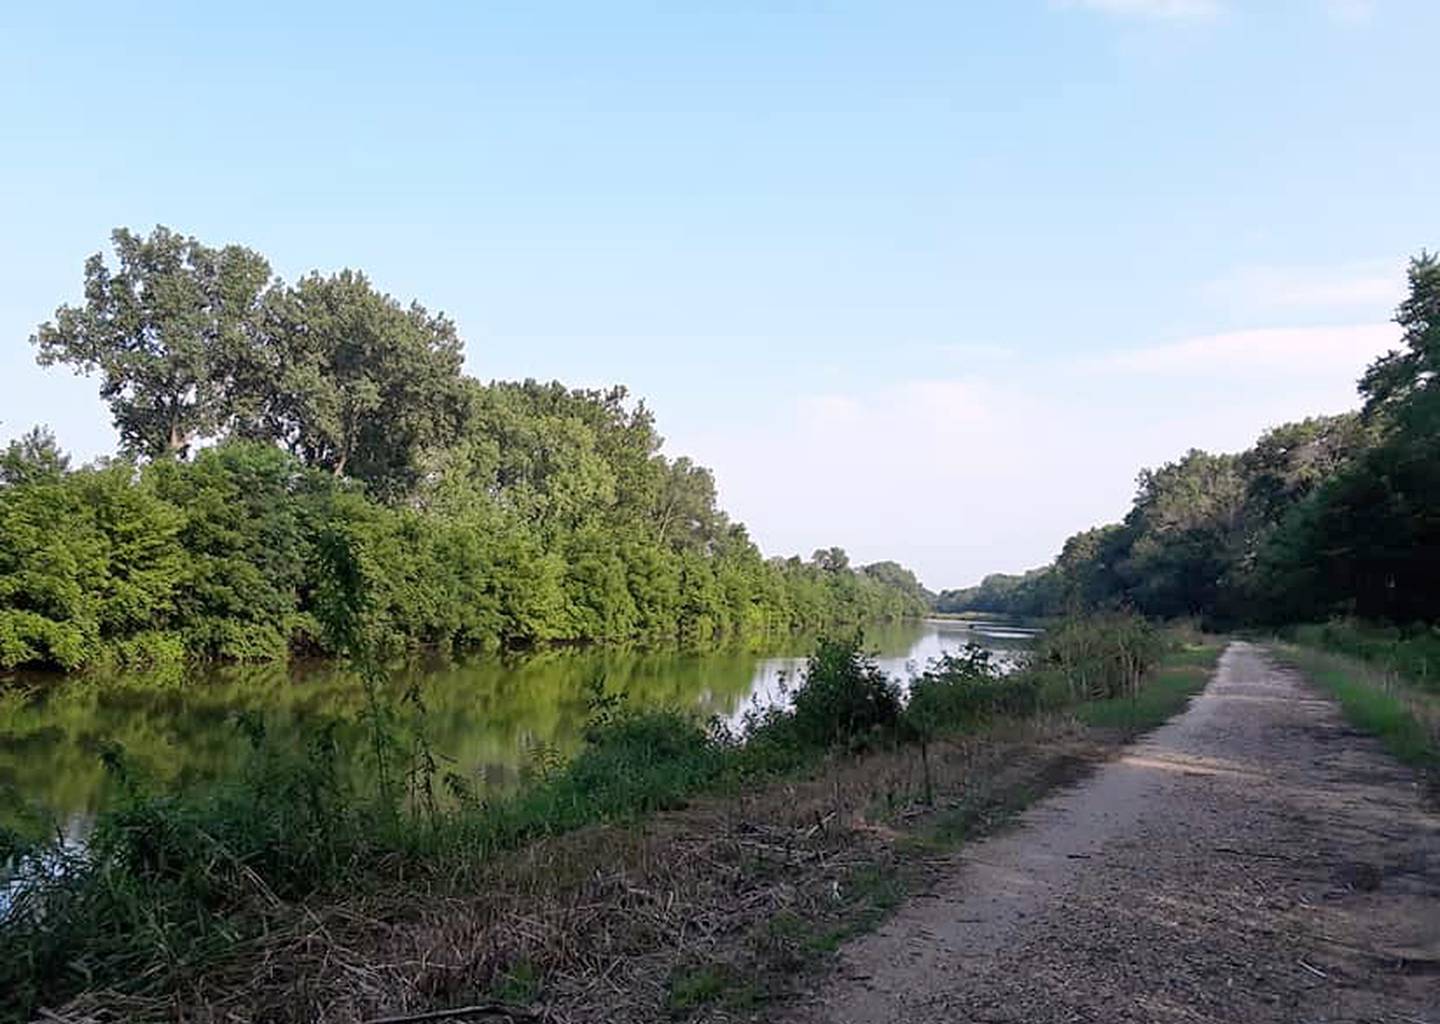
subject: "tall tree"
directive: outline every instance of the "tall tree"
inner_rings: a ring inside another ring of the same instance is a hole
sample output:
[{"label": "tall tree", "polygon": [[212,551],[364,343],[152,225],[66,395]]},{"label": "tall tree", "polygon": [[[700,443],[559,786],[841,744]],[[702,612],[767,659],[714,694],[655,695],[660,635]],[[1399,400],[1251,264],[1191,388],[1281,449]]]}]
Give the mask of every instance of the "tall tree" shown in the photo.
[{"label": "tall tree", "polygon": [[703,551],[714,541],[725,525],[724,516],[716,507],[717,494],[713,475],[710,470],[683,456],[663,465],[664,470],[653,515],[658,535],[662,543],[670,544],[677,550]]},{"label": "tall tree", "polygon": [[112,270],[97,252],[85,264],[85,304],[58,307],[54,320],[42,324],[32,338],[40,364],[68,363],[101,376],[100,396],[109,403],[124,449],[138,455],[183,454],[196,438],[221,432],[233,412],[236,366],[253,340],[260,297],[270,278],[270,266],[260,254],[233,244],[216,250],[158,225],[147,238],[120,227],[110,236],[118,266]]},{"label": "tall tree", "polygon": [[417,459],[426,446],[450,441],[458,412],[461,344],[452,321],[415,303],[406,308],[390,296],[376,291],[362,273],[346,270],[331,276],[309,275],[290,288],[273,290],[264,306],[263,346],[246,375],[259,398],[241,429],[246,435],[277,439],[309,466],[361,479],[385,494],[406,488],[417,473]]},{"label": "tall tree", "polygon": [[1359,382],[1365,401],[1364,415],[1379,431],[1379,441],[1304,503],[1293,527],[1281,533],[1267,559],[1271,577],[1282,586],[1297,580],[1323,612],[1341,610],[1365,616],[1403,621],[1440,619],[1440,593],[1434,582],[1440,573],[1440,257],[1423,252],[1409,264],[1409,293],[1394,318],[1403,330],[1401,348],[1375,360]]},{"label": "tall tree", "polygon": [[1257,529],[1278,524],[1288,510],[1341,470],[1374,443],[1373,432],[1358,415],[1351,413],[1333,416],[1313,417],[1275,427],[1262,435],[1253,447],[1241,455],[1241,466],[1247,481],[1249,516]]},{"label": "tall tree", "polygon": [[1130,581],[1130,591],[1140,611],[1162,617],[1205,613],[1216,606],[1229,567],[1235,564],[1246,488],[1236,455],[1213,455],[1193,448],[1181,459],[1155,470],[1141,471],[1135,504],[1124,522],[1134,539],[1120,573]]},{"label": "tall tree", "polygon": [[1399,308],[1394,321],[1403,329],[1403,347],[1377,359],[1367,370],[1360,382],[1360,391],[1366,400],[1365,415],[1389,419],[1399,431],[1432,438],[1440,435],[1440,256],[1426,251],[1411,261],[1408,271],[1409,294]]}]

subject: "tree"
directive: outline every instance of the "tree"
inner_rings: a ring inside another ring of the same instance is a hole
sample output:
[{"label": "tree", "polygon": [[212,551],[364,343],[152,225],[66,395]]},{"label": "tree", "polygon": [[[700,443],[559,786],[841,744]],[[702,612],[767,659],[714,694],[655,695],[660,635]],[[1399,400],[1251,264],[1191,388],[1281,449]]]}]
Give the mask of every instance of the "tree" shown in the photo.
[{"label": "tree", "polygon": [[120,227],[111,236],[118,267],[112,271],[98,252],[85,263],[85,304],[58,307],[53,321],[42,324],[32,338],[40,364],[66,363],[101,376],[100,395],[108,402],[125,451],[148,457],[185,453],[196,438],[215,435],[225,428],[234,410],[236,369],[253,343],[260,297],[270,278],[269,264],[257,253],[233,244],[216,250],[158,225],[146,239]]},{"label": "tree", "polygon": [[1374,442],[1373,432],[1359,415],[1345,414],[1336,416],[1314,417],[1273,428],[1262,435],[1255,445],[1241,456],[1241,467],[1246,479],[1248,515],[1257,529],[1278,524],[1289,510],[1319,486],[1336,475]]},{"label": "tree", "polygon": [[1261,586],[1272,607],[1307,616],[1344,612],[1402,622],[1440,619],[1440,593],[1434,582],[1440,575],[1440,381],[1440,260],[1428,251],[1410,262],[1409,293],[1394,318],[1403,330],[1401,348],[1378,358],[1360,380],[1365,417],[1379,438],[1307,498],[1261,553]]},{"label": "tree", "polygon": [[189,648],[200,655],[239,659],[283,657],[291,640],[311,551],[301,499],[308,485],[304,468],[273,445],[233,442],[202,450],[193,462],[162,461],[147,468],[146,479],[160,497],[185,511],[179,538],[186,552],[187,573],[177,588],[175,601]]},{"label": "tree", "polygon": [[713,475],[708,468],[694,464],[688,457],[681,457],[665,465],[654,517],[660,540],[678,550],[708,550],[725,526],[724,517],[716,508],[716,490]]},{"label": "tree", "polygon": [[105,573],[104,541],[75,490],[59,477],[0,488],[0,670],[30,663],[48,664],[74,670],[92,660],[99,652],[99,619],[94,585]]},{"label": "tree", "polygon": [[0,485],[20,485],[47,480],[59,480],[69,470],[70,457],[61,451],[52,432],[47,428],[37,425],[17,440],[12,440],[0,457]]},{"label": "tree", "polygon": [[866,565],[860,568],[861,574],[920,602],[927,606],[933,596],[926,590],[912,571],[892,560],[887,560]]},{"label": "tree", "polygon": [[649,410],[621,388],[571,390],[558,382],[479,382],[461,375],[460,341],[450,320],[376,291],[362,273],[311,274],[290,287],[271,279],[265,261],[242,249],[212,250],[160,228],[148,240],[117,231],[118,272],[96,257],[87,267],[87,306],[62,310],[37,335],[42,361],[68,360],[102,370],[129,448],[146,455],[183,454],[193,440],[223,435],[188,458],[153,458],[141,468],[127,458],[72,473],[50,434],[37,430],[0,451],[0,668],[35,662],[74,668],[105,656],[127,661],[193,656],[245,660],[274,658],[334,642],[316,627],[336,593],[336,551],[365,578],[368,623],[385,642],[453,646],[668,637],[697,640],[924,614],[926,595],[911,572],[889,561],[855,571],[841,548],[821,549],[814,561],[765,561],[746,531],[718,507],[713,474],[687,458],[666,458]]},{"label": "tree", "polygon": [[1124,600],[1124,585],[1119,574],[1119,567],[1129,552],[1132,538],[1130,531],[1120,524],[1106,524],[1074,535],[1068,538],[1055,562],[1055,607],[1046,609],[1053,612],[1064,609],[1091,610],[1120,603]]},{"label": "tree", "polygon": [[405,308],[390,296],[377,292],[362,273],[346,270],[327,278],[313,273],[289,288],[272,290],[264,303],[262,341],[245,370],[247,389],[255,395],[240,428],[246,436],[277,440],[309,466],[362,480],[384,494],[394,494],[410,486],[417,475],[419,457],[427,447],[452,441],[459,407],[459,376],[463,352],[452,321],[415,303]]},{"label": "tree", "polygon": [[1245,489],[1236,456],[1216,455],[1193,449],[1180,460],[1140,474],[1137,498],[1124,523],[1134,536],[1128,557],[1119,569],[1138,608],[1148,614],[1165,617],[1206,613],[1216,607],[1226,574],[1238,553]]},{"label": "tree", "polygon": [[72,669],[96,660],[107,646],[164,630],[170,622],[174,596],[184,565],[177,538],[181,514],[139,481],[134,465],[119,460],[104,467],[33,475],[0,488],[0,669],[35,661]]},{"label": "tree", "polygon": [[1397,312],[1395,321],[1403,330],[1403,347],[1377,359],[1367,370],[1360,382],[1360,390],[1365,399],[1365,415],[1389,420],[1401,433],[1433,439],[1440,435],[1440,256],[1426,251],[1411,261],[1408,271],[1409,293]]}]

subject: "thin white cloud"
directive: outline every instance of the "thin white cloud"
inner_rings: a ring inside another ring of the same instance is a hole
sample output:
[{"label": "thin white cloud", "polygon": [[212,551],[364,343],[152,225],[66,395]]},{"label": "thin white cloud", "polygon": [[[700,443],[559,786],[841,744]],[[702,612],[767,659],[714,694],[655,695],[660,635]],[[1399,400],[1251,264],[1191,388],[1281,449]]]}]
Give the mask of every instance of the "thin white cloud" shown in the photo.
[{"label": "thin white cloud", "polygon": [[1051,0],[1055,7],[1088,10],[1109,15],[1172,21],[1200,21],[1213,19],[1223,11],[1221,0]]},{"label": "thin white cloud", "polygon": [[1335,327],[1297,327],[1220,333],[1095,357],[1038,357],[954,375],[944,372],[871,388],[829,389],[785,403],[743,425],[674,437],[674,448],[714,468],[724,507],[749,525],[766,553],[787,554],[839,543],[859,562],[894,557],[913,565],[931,587],[971,584],[989,571],[1021,569],[1049,561],[1069,534],[1125,514],[1138,470],[1177,458],[1193,446],[1215,451],[1240,451],[1271,425],[1358,407],[1355,383],[1368,362],[1397,343],[1396,327],[1374,323]]},{"label": "thin white cloud", "polygon": [[1389,324],[1364,324],[1347,326],[1256,329],[1213,334],[1111,354],[1100,361],[1102,369],[1155,375],[1229,374],[1262,372],[1300,377],[1328,377],[1347,372],[1358,373],[1370,360],[1398,346],[1399,328]]},{"label": "thin white cloud", "polygon": [[1404,295],[1405,279],[1399,261],[1377,260],[1329,267],[1290,267],[1258,266],[1246,267],[1205,284],[1201,291],[1213,301],[1229,310],[1249,314],[1277,312],[1309,314],[1345,314],[1381,317],[1389,316]]}]

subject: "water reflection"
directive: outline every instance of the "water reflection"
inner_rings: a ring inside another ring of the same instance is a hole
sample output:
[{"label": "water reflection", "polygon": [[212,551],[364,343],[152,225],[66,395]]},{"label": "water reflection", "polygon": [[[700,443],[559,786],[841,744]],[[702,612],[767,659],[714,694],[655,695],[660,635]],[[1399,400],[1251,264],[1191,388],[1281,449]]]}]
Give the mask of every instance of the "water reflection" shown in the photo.
[{"label": "water reflection", "polygon": [[[105,803],[107,783],[98,754],[110,744],[119,744],[136,770],[159,787],[184,786],[233,773],[245,746],[234,722],[240,712],[259,715],[273,740],[287,743],[325,722],[335,722],[342,741],[356,738],[354,722],[364,700],[355,679],[327,664],[288,666],[229,666],[198,671],[177,682],[136,675],[49,681],[26,695],[15,689],[0,697],[0,820],[17,821],[26,806],[61,819],[88,818]],[[778,700],[803,666],[814,639],[794,636],[759,653],[738,649],[698,652],[616,650],[548,651],[511,659],[488,656],[414,661],[395,674],[396,691],[419,683],[427,710],[427,734],[452,768],[483,786],[504,787],[517,780],[531,751],[543,746],[565,756],[577,749],[587,714],[587,696],[596,680],[641,706],[682,705],[734,720],[748,707]],[[1030,642],[1034,632],[1008,623],[932,620],[872,628],[866,639],[885,671],[903,679],[939,654],[975,641],[1007,659]]]}]

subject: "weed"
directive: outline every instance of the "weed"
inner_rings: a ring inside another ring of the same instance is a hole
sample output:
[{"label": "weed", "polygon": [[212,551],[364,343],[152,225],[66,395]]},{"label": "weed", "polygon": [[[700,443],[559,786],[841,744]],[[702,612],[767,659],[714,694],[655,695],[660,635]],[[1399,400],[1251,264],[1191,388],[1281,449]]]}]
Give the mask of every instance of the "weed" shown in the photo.
[{"label": "weed", "polygon": [[543,979],[540,970],[530,958],[522,957],[510,965],[501,975],[497,983],[492,987],[491,994],[498,1002],[511,1006],[523,1006],[534,1002],[541,993]]}]

